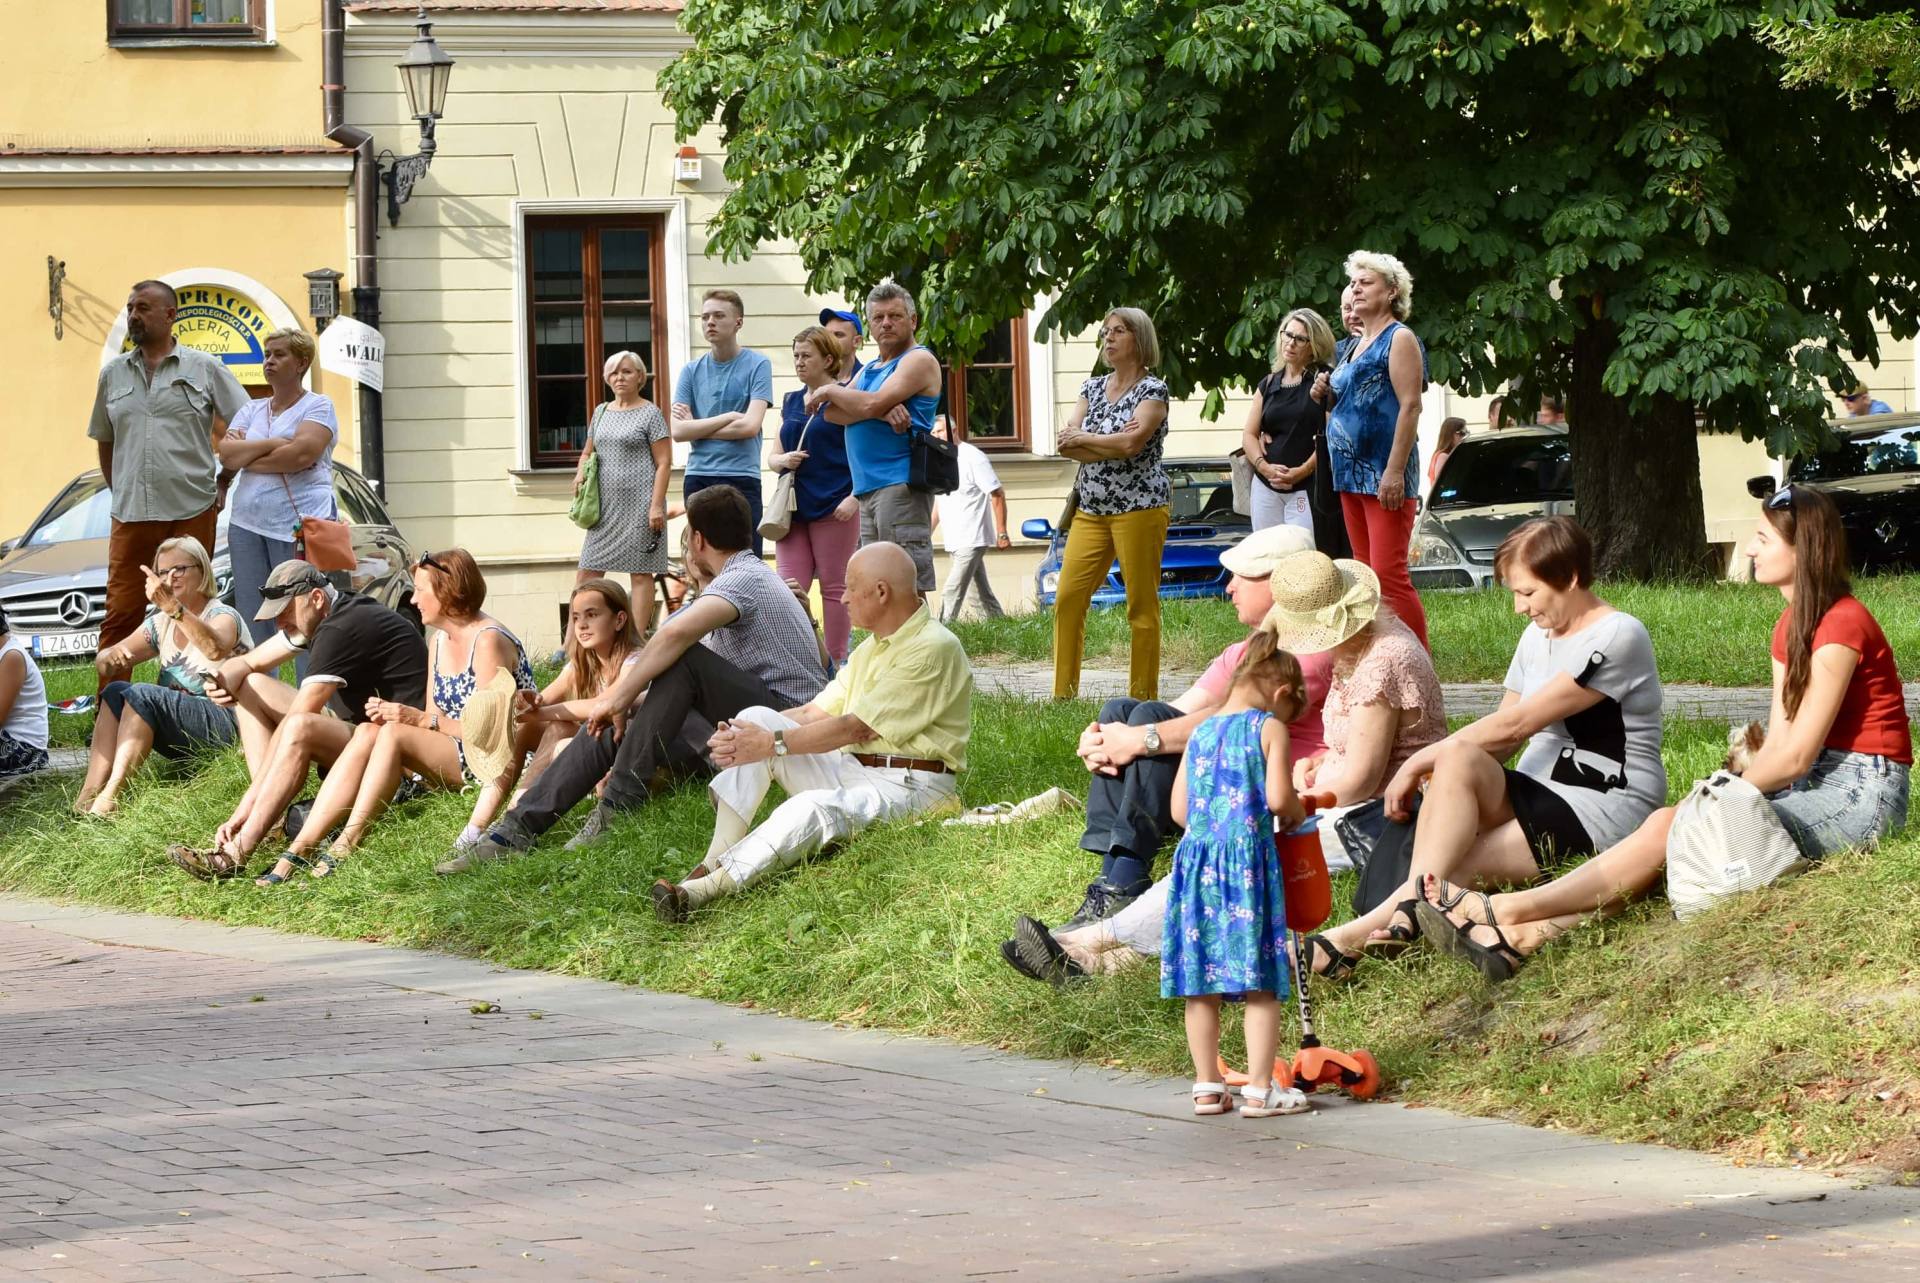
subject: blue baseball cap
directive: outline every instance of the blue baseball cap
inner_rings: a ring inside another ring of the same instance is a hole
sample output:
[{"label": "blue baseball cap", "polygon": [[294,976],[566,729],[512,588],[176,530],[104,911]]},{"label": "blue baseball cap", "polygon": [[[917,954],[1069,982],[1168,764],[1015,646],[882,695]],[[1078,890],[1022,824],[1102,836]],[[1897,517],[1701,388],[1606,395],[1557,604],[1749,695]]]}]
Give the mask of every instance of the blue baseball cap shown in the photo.
[{"label": "blue baseball cap", "polygon": [[859,316],[855,311],[826,308],[819,313],[819,321],[822,326],[835,319],[840,319],[848,322],[854,326],[857,334],[864,336],[864,328]]}]

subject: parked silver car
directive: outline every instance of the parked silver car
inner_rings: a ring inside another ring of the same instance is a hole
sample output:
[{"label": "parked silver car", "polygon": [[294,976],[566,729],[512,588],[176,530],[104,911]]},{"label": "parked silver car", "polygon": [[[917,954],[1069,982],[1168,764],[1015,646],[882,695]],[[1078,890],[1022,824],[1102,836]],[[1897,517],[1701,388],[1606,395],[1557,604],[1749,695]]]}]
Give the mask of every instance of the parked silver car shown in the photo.
[{"label": "parked silver car", "polygon": [[[6,608],[10,630],[24,638],[33,654],[42,659],[91,656],[98,647],[100,627],[105,618],[108,544],[112,495],[98,469],[82,473],[59,492],[22,535],[0,544],[0,604]],[[367,480],[351,467],[336,463],[333,469],[335,495],[342,518],[351,524],[359,566],[348,577],[351,587],[411,616],[411,550]],[[222,598],[232,601],[231,578],[226,542],[227,512],[221,511],[213,563]]]},{"label": "parked silver car", "polygon": [[1535,425],[1472,435],[1461,441],[1448,456],[1413,531],[1409,554],[1410,577],[1417,588],[1479,588],[1493,584],[1493,555],[1508,533],[1526,520],[1544,515],[1571,515],[1574,510],[1573,475],[1569,441],[1564,428]]}]

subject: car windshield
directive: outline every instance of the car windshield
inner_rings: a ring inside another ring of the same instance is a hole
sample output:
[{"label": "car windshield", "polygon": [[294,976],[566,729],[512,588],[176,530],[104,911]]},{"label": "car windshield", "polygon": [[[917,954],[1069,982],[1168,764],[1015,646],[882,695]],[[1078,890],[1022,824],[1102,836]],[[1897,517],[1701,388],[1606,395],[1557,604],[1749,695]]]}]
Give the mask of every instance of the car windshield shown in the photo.
[{"label": "car windshield", "polygon": [[1466,440],[1450,454],[1430,496],[1428,507],[1436,509],[1461,508],[1573,498],[1573,480],[1569,441],[1564,435],[1500,437],[1496,435]]},{"label": "car windshield", "polygon": [[1226,467],[1185,467],[1170,463],[1166,469],[1171,485],[1170,519],[1172,523],[1210,522],[1223,524],[1246,523],[1248,519],[1234,511],[1231,473]]},{"label": "car windshield", "polygon": [[34,526],[24,541],[24,546],[41,546],[84,540],[108,538],[111,530],[111,491],[97,478],[77,481],[69,485],[39,523]]},{"label": "car windshield", "polygon": [[1833,448],[1793,463],[1790,475],[1793,480],[1829,480],[1920,471],[1920,427],[1909,426],[1845,437]]}]

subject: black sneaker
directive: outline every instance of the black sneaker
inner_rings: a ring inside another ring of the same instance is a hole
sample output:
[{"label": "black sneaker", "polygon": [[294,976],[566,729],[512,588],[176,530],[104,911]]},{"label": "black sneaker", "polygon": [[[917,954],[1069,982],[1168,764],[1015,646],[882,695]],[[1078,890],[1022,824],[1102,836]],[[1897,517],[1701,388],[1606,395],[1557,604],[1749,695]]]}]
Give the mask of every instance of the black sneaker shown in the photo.
[{"label": "black sneaker", "polygon": [[1138,898],[1138,893],[1130,893],[1099,879],[1088,885],[1085,897],[1076,913],[1059,927],[1058,931],[1069,931],[1111,917]]}]

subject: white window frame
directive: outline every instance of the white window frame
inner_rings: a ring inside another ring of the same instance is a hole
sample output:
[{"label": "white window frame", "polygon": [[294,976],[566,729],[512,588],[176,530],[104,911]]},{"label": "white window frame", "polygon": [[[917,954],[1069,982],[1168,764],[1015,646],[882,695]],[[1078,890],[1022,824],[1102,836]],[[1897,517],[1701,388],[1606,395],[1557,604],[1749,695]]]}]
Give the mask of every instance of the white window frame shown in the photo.
[{"label": "white window frame", "polygon": [[664,277],[660,294],[665,303],[669,370],[653,371],[656,402],[661,400],[661,388],[671,389],[673,379],[690,358],[691,324],[688,311],[687,204],[684,196],[622,199],[516,199],[512,206],[513,264],[515,473],[570,473],[573,466],[533,466],[528,403],[530,393],[528,373],[532,338],[529,327],[526,264],[527,242],[526,227],[529,216],[665,214]]}]

